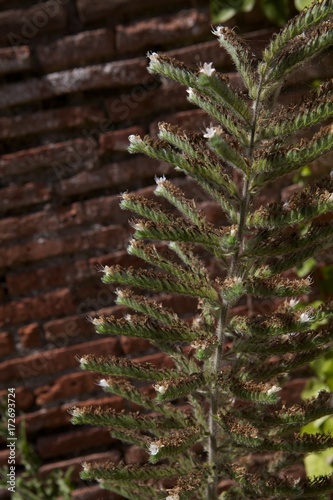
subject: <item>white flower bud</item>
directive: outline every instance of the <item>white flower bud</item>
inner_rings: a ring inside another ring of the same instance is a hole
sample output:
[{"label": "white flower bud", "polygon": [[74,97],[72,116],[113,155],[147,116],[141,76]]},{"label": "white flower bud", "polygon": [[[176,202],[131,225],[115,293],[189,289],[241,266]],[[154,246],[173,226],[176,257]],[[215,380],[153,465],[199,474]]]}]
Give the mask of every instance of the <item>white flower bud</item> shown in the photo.
[{"label": "white flower bud", "polygon": [[98,383],[99,386],[103,388],[108,388],[109,386],[109,385],[106,379],[101,379]]},{"label": "white flower bud", "polygon": [[310,314],[306,312],[305,312],[300,315],[300,321],[301,323],[310,322],[313,318],[314,317]]},{"label": "white flower bud", "polygon": [[269,389],[267,391],[267,395],[271,395],[276,393],[280,391],[281,389],[282,388],[275,385],[274,385]]},{"label": "white flower bud", "polygon": [[149,447],[149,451],[150,455],[154,456],[154,455],[158,454],[159,450],[160,452],[160,448],[157,444],[153,443],[150,443]]},{"label": "white flower bud", "polygon": [[154,385],[154,389],[160,394],[164,394],[166,391],[168,387],[168,384],[166,383],[164,384],[156,384]]},{"label": "white flower bud", "polygon": [[209,63],[204,63],[201,69],[200,68],[200,73],[204,74],[209,77],[213,75],[216,71],[214,67],[212,65],[213,63],[211,62]]},{"label": "white flower bud", "polygon": [[211,126],[206,128],[206,131],[203,136],[204,138],[211,139],[216,135],[216,127]]},{"label": "white flower bud", "polygon": [[128,138],[131,145],[137,145],[143,142],[142,138],[138,135],[131,134]]}]

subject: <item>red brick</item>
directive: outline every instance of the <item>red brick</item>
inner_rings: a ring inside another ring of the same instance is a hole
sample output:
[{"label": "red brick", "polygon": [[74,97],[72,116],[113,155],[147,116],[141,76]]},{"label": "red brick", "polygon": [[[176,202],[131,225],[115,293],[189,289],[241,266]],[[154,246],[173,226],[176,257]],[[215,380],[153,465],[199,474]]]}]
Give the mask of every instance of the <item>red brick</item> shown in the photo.
[{"label": "red brick", "polygon": [[2,356],[6,356],[14,352],[15,350],[11,336],[8,332],[2,332],[4,333],[0,333],[0,351]]},{"label": "red brick", "polygon": [[0,190],[0,212],[5,213],[8,211],[17,210],[20,208],[36,205],[47,202],[51,199],[51,192],[49,188],[42,184],[33,182],[22,185],[14,185]]},{"label": "red brick", "polygon": [[[156,7],[156,0],[140,0],[140,2],[134,2],[131,0],[96,0],[92,3],[91,0],[77,0],[77,6],[80,18],[85,23],[90,23],[99,19],[108,18],[112,15],[128,14],[128,13],[146,10]],[[159,7],[166,6],[170,7],[172,5],[179,6],[179,0],[159,0],[158,5]],[[181,2],[187,5],[193,5],[193,1]]]},{"label": "red brick", "polygon": [[[135,257],[128,255],[126,252],[122,251],[85,260],[78,260],[70,264],[60,264],[43,267],[30,271],[23,271],[6,274],[6,282],[10,296],[14,297],[29,293],[33,290],[37,291],[43,289],[62,287],[68,285],[72,287],[75,282],[94,276],[98,276],[97,269],[101,265],[120,265],[137,267],[142,265],[142,261]],[[125,223],[128,219],[126,212],[122,211],[122,215]]]},{"label": "red brick", "polygon": [[40,45],[36,47],[36,53],[39,64],[41,68],[44,72],[56,71],[73,67],[82,66],[89,63],[112,58],[115,52],[114,41],[114,36],[112,31],[105,29],[99,29],[90,31],[83,32],[76,35],[68,36],[55,41],[46,45]]},{"label": "red brick", "polygon": [[130,465],[133,464],[137,465],[147,463],[149,458],[149,454],[144,450],[138,446],[134,445],[133,445],[126,449],[126,450],[124,454],[124,461],[126,465]]},{"label": "red brick", "polygon": [[168,173],[172,167],[164,163],[154,160],[144,160],[140,157],[135,157],[128,160],[109,164],[97,170],[89,172],[82,172],[70,178],[60,182],[57,188],[60,195],[66,197],[81,194],[100,189],[111,188],[123,185],[127,186],[131,183],[136,182],[140,179],[144,179],[149,178],[153,179],[154,175],[162,175]]},{"label": "red brick", "polygon": [[93,106],[77,106],[38,112],[24,115],[18,115],[11,117],[0,117],[0,139],[8,139],[35,134],[41,134],[47,132],[61,129],[76,128],[100,122],[105,119],[104,112]]},{"label": "red brick", "polygon": [[33,320],[39,318],[45,318],[61,314],[67,314],[72,312],[75,308],[71,293],[68,289],[62,289],[42,294],[38,296],[25,298],[19,301],[12,301],[7,304],[0,306],[0,325],[10,323],[15,324]]},{"label": "red brick", "polygon": [[36,404],[39,406],[43,406],[48,403],[63,399],[72,399],[83,394],[86,394],[97,391],[98,387],[96,384],[97,377],[96,373],[83,371],[81,372],[68,374],[54,381],[53,385],[47,385],[38,387],[35,389],[36,399]]},{"label": "red brick", "polygon": [[50,144],[25,150],[22,150],[0,156],[0,174],[2,177],[19,175],[34,172],[42,167],[53,169],[57,177],[68,173],[72,174],[81,169],[90,169],[95,167],[97,163],[97,144],[93,137],[87,137],[59,143]]},{"label": "red brick", "polygon": [[27,71],[32,69],[32,63],[29,46],[23,46],[19,47],[13,47],[0,49],[0,73],[1,75],[19,72]]},{"label": "red brick", "polygon": [[157,84],[148,89],[145,85],[134,87],[130,93],[122,93],[120,96],[106,100],[107,114],[114,123],[131,120],[140,117],[145,116],[162,111],[169,111],[188,108],[192,106],[187,99],[186,88],[174,82],[165,81],[157,88]]},{"label": "red brick", "polygon": [[[163,121],[172,124],[177,125],[182,128],[189,131],[197,132],[203,129],[204,127],[209,125],[207,114],[201,110],[191,110],[187,111],[182,111],[177,113],[169,114],[163,117]],[[158,124],[161,120],[160,118],[150,123],[150,134],[157,137],[158,131]]]},{"label": "red brick", "polygon": [[127,221],[128,217],[124,215],[124,211],[119,208],[119,195],[114,196],[102,197],[96,198],[82,202],[76,202],[68,206],[53,208],[51,212],[45,210],[35,213],[10,217],[0,220],[0,230],[3,241],[18,238],[24,238],[42,233],[43,235],[53,232],[57,232],[84,224],[99,223],[114,223],[121,224]]},{"label": "red brick", "polygon": [[65,339],[66,343],[65,347],[48,350],[29,355],[21,359],[15,359],[4,362],[0,364],[0,382],[6,382],[21,379],[28,384],[31,379],[43,375],[52,375],[71,368],[80,366],[76,358],[86,354],[107,355],[105,354],[118,355],[121,353],[118,340],[114,338],[108,338],[69,346],[67,344],[67,339]]},{"label": "red brick", "polygon": [[37,322],[32,324],[22,327],[18,329],[18,333],[20,338],[20,343],[22,347],[26,349],[40,347],[41,345],[40,332],[40,328]]},{"label": "red brick", "polygon": [[[2,43],[13,45],[27,43],[34,38],[43,33],[48,33],[63,29],[67,26],[67,16],[65,8],[58,2],[54,2],[50,0],[44,3],[34,5],[28,9],[6,10],[0,14],[0,39]],[[67,3],[66,0],[61,3]]]},{"label": "red brick", "polygon": [[43,267],[29,271],[21,271],[6,275],[6,279],[9,295],[12,297],[19,296],[31,292],[31,290],[37,291],[42,289],[62,287],[72,283],[76,279],[91,275],[91,270],[89,269],[87,261],[80,260],[70,264],[59,264],[47,267]]},{"label": "red brick", "polygon": [[81,451],[104,445],[104,446],[108,446],[116,440],[111,437],[109,430],[104,428],[87,428],[83,429],[76,429],[69,432],[37,438],[36,448],[38,453],[42,459],[47,459],[66,455],[75,454]]},{"label": "red brick", "polygon": [[91,66],[82,67],[60,72],[52,73],[39,78],[34,78],[17,83],[4,84],[0,88],[0,108],[5,108],[10,106],[25,104],[50,98],[83,91],[102,89],[109,89],[121,87],[138,85],[143,82],[147,84],[155,80],[147,71],[147,62],[145,58],[136,58],[128,60],[110,62]]},{"label": "red brick", "polygon": [[129,25],[120,25],[116,27],[116,42],[117,52],[123,53],[143,50],[148,49],[156,45],[156,40],[158,40],[159,47],[188,39],[193,43],[196,39],[208,34],[210,30],[210,16],[208,10],[190,9],[179,11],[175,14],[171,15],[152,18]]},{"label": "red brick", "polygon": [[99,142],[100,146],[99,151],[101,155],[108,154],[114,152],[126,152],[129,146],[129,142],[128,138],[130,134],[143,136],[145,133],[143,128],[139,126],[134,126],[129,128],[108,132],[100,135]]},{"label": "red brick", "polygon": [[[24,415],[24,419],[26,423],[26,427],[29,434],[39,432],[44,429],[52,429],[65,426],[73,426],[70,422],[71,417],[69,413],[69,409],[74,406],[79,407],[87,406],[92,407],[99,406],[103,408],[113,408],[117,411],[120,411],[124,409],[124,399],[118,396],[103,397],[105,398],[87,400],[83,402],[78,402],[61,405],[60,407],[45,409],[46,408]],[[21,418],[16,419],[20,422]]]},{"label": "red brick", "polygon": [[121,338],[120,336],[120,341],[122,349],[125,354],[142,353],[147,352],[148,349],[151,348],[151,343],[147,340],[140,338],[122,336]]},{"label": "red brick", "polygon": [[116,250],[123,248],[128,239],[130,229],[117,226],[111,226],[93,231],[82,232],[78,234],[49,239],[40,238],[39,241],[33,241],[19,245],[14,245],[6,248],[0,249],[0,267],[9,267],[28,262],[34,262],[53,257],[62,255],[75,254],[79,252],[89,252],[96,250],[110,251],[112,248]]},{"label": "red brick", "polygon": [[[78,479],[79,475],[82,470],[82,462],[95,462],[93,463],[111,461],[117,464],[121,458],[121,453],[117,450],[111,450],[106,452],[96,453],[64,460],[42,465],[39,469],[38,472],[39,477],[46,478],[53,472],[57,470],[63,470],[65,473],[70,467],[75,468],[71,477],[73,480]],[[104,492],[98,485],[96,488],[96,495],[94,499],[102,500],[100,494]],[[72,494],[72,498],[78,499],[78,495],[81,490],[75,490]],[[123,500],[122,497],[117,496],[117,500],[119,499]],[[84,490],[89,490],[92,488],[84,488]]]},{"label": "red brick", "polygon": [[[93,325],[87,320],[88,313],[93,314],[93,311],[98,311],[107,315],[113,315],[116,317],[120,317],[125,309],[121,306],[114,306],[103,309],[97,299],[93,299],[92,304],[95,304],[95,307],[91,307],[90,310],[85,308],[84,315],[77,315],[47,322],[44,326],[45,336],[47,340],[57,342],[58,339],[66,339],[67,344],[70,338],[78,338],[78,339],[92,335],[94,331]],[[86,304],[82,304],[83,307]]]}]

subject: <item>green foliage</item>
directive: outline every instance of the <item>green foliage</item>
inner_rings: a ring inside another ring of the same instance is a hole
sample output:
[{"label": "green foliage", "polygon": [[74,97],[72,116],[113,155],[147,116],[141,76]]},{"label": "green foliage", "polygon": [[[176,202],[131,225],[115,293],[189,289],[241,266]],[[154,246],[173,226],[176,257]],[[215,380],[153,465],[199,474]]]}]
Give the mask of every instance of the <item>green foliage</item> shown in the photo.
[{"label": "green foliage", "polygon": [[[317,418],[328,420],[333,408],[330,387],[303,404],[287,406],[281,398],[281,387],[296,369],[321,358],[330,351],[332,344],[333,307],[331,303],[300,307],[294,299],[310,292],[312,281],[307,274],[316,255],[333,244],[332,225],[317,219],[319,215],[333,213],[333,183],[328,177],[292,196],[286,202],[259,207],[258,194],[266,184],[285,174],[295,175],[296,171],[333,148],[333,129],[326,121],[333,116],[331,82],[321,84],[303,105],[274,106],[287,75],[333,44],[333,0],[325,0],[315,4],[288,23],[266,48],[260,61],[256,61],[249,46],[230,29],[218,26],[213,31],[222,47],[228,51],[245,85],[246,92],[240,94],[209,62],[194,70],[165,55],[150,54],[149,71],[172,79],[188,87],[188,99],[217,121],[201,136],[164,123],[159,124],[159,138],[131,136],[129,151],[165,161],[193,179],[222,209],[230,223],[222,228],[209,222],[196,204],[164,177],[156,179],[156,198],[165,200],[171,208],[133,194],[123,193],[121,207],[134,212],[139,218],[130,222],[135,230],[127,252],[142,259],[148,267],[140,270],[115,266],[103,268],[103,283],[122,286],[116,291],[117,303],[130,309],[122,318],[100,316],[91,320],[99,334],[145,338],[156,351],[164,352],[170,364],[164,369],[128,358],[83,356],[80,367],[106,375],[99,382],[106,392],[120,395],[141,409],[137,412],[72,408],[73,423],[110,427],[113,437],[143,447],[150,456],[144,467],[104,464],[86,464],[81,477],[98,479],[104,487],[130,498],[139,498],[146,487],[151,498],[173,500],[192,499],[324,498],[333,488],[333,479],[324,475],[298,482],[288,476],[288,467],[312,453],[327,452],[333,445],[333,436],[299,431]],[[170,294],[197,299],[197,308],[190,319],[162,306],[163,297]],[[234,306],[253,297],[270,299],[270,311],[265,314],[235,315]],[[251,468],[251,453],[263,454],[263,465],[254,472]],[[219,497],[218,484],[223,478],[233,481],[230,489]],[[208,262],[215,258],[217,272],[212,276]],[[296,266],[303,277],[291,273]]]},{"label": "green foliage", "polygon": [[[211,15],[213,23],[218,23],[225,22],[234,16],[239,13],[247,13],[253,10],[253,9],[257,4],[266,17],[273,23],[282,27],[287,22],[290,17],[290,5],[288,0],[214,0],[210,0]],[[314,0],[294,0],[294,4],[297,10],[301,11],[312,4]]]},{"label": "green foliage", "polygon": [[[27,440],[26,431],[24,420],[23,420],[19,427],[16,445],[16,450],[20,457],[20,463],[23,467],[23,472],[16,471],[16,479],[15,492],[10,496],[14,500],[35,500],[48,499],[53,500],[61,495],[63,500],[70,500],[72,497],[71,493],[74,488],[71,479],[73,468],[71,467],[64,471],[60,470],[55,470],[49,473],[47,477],[43,479],[39,477],[39,469],[42,464],[38,455],[34,450],[32,446]],[[3,412],[3,417],[1,421],[0,435],[6,438],[7,434],[6,403],[4,400],[1,405]],[[7,489],[8,472],[8,468],[5,466],[0,469],[0,488]]]}]

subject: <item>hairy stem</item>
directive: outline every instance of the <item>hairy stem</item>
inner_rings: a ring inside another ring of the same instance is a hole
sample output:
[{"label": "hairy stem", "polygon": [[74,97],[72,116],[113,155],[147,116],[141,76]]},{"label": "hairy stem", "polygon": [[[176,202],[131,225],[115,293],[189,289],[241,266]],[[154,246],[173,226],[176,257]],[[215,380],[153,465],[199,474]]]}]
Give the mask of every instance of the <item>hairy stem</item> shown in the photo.
[{"label": "hairy stem", "polygon": [[[237,235],[238,239],[238,246],[232,258],[229,274],[229,277],[236,277],[240,253],[244,245],[245,240],[244,235],[250,200],[250,191],[249,193],[250,182],[250,178],[245,178],[243,183],[241,207],[240,208],[240,216]],[[215,386],[210,396],[209,430],[208,447],[208,461],[213,466],[217,462],[216,458],[218,443],[217,444],[218,425],[214,418],[217,413],[219,406],[219,388]],[[222,304],[220,308],[216,331],[218,342],[214,355],[213,368],[213,373],[220,373],[222,369],[224,344],[225,338],[225,329],[227,325],[228,315],[230,306],[227,304]],[[248,157],[252,162],[254,150],[257,120],[258,120],[260,97],[260,82],[259,87],[258,96],[254,104],[254,109],[250,144],[248,150]],[[217,500],[218,472],[215,468],[212,480],[207,486],[207,500]]]}]

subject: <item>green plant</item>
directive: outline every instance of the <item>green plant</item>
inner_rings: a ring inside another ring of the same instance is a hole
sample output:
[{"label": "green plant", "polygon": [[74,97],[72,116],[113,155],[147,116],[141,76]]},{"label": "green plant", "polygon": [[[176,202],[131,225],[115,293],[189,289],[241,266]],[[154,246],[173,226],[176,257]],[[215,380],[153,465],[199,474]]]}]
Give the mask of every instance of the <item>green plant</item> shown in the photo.
[{"label": "green plant", "polygon": [[[103,268],[103,282],[128,287],[117,291],[116,303],[135,311],[121,319],[103,316],[92,319],[98,333],[144,338],[174,361],[174,369],[160,369],[125,358],[85,356],[80,360],[81,368],[105,374],[100,384],[107,392],[120,395],[142,408],[141,412],[118,413],[111,409],[75,408],[71,410],[73,424],[107,425],[115,438],[141,446],[150,453],[149,463],[144,466],[85,464],[81,478],[99,480],[102,485],[130,499],[193,499],[324,498],[333,488],[333,479],[327,476],[295,480],[287,469],[309,453],[333,447],[333,437],[300,433],[301,426],[332,413],[332,392],[324,391],[299,405],[287,407],[280,397],[280,388],[295,369],[327,353],[332,343],[333,308],[331,304],[297,309],[295,298],[311,291],[311,279],[291,277],[289,270],[333,244],[333,226],[316,220],[319,215],[333,211],[333,181],[328,178],[293,195],[287,202],[257,207],[258,194],[266,184],[285,174],[290,174],[333,148],[332,126],[325,124],[315,134],[312,128],[333,116],[333,81],[324,83],[299,106],[274,107],[287,75],[333,44],[333,0],[325,0],[315,4],[288,23],[263,52],[262,61],[255,61],[248,46],[230,29],[218,26],[213,32],[231,56],[247,90],[246,96],[234,90],[224,76],[219,74],[210,62],[195,71],[164,55],[150,54],[149,70],[188,86],[188,99],[209,114],[219,124],[208,128],[203,137],[164,123],[159,124],[159,138],[131,136],[129,150],[165,161],[192,178],[222,208],[229,220],[229,225],[220,228],[208,222],[193,200],[188,199],[176,186],[164,178],[157,179],[156,195],[165,198],[177,211],[178,215],[147,199],[125,192],[120,206],[144,218],[133,221],[134,235],[127,252],[143,259],[149,266],[148,270],[124,269],[118,266]],[[156,293],[187,295],[198,299],[198,308],[191,323],[163,306],[161,301],[139,294],[138,289]],[[275,301],[269,313],[245,316],[235,314],[234,305],[251,296]],[[215,259],[219,272],[217,277],[210,275],[205,259],[208,254]],[[262,454],[262,465],[253,472],[252,453]],[[232,480],[232,487],[220,494],[218,484],[223,479]],[[141,388],[152,381],[156,397],[149,397]],[[305,133],[309,128],[310,138],[295,139],[294,132]],[[194,444],[202,444],[204,452],[195,454]],[[326,324],[313,331],[318,322]]]},{"label": "green plant", "polygon": [[[14,500],[28,500],[55,499],[61,495],[63,500],[71,500],[71,492],[74,488],[71,479],[73,468],[68,468],[65,472],[61,470],[55,470],[50,473],[47,478],[43,479],[39,477],[39,469],[41,465],[41,459],[27,440],[25,423],[23,419],[19,427],[16,445],[17,453],[20,457],[20,463],[24,469],[22,472],[16,471],[15,490],[10,497]],[[0,405],[2,412],[2,417],[0,421],[0,435],[6,439],[7,435],[7,429],[6,402],[1,400]],[[5,466],[0,469],[0,488],[7,489],[8,471],[8,467]]]},{"label": "green plant", "polygon": [[[224,22],[228,20],[238,13],[243,12],[247,13],[253,10],[254,6],[258,5],[268,19],[276,25],[283,26],[291,16],[290,9],[290,0],[210,0],[210,7],[212,19],[214,23]],[[311,5],[312,0],[294,0],[294,4],[297,10],[300,11]]]}]

